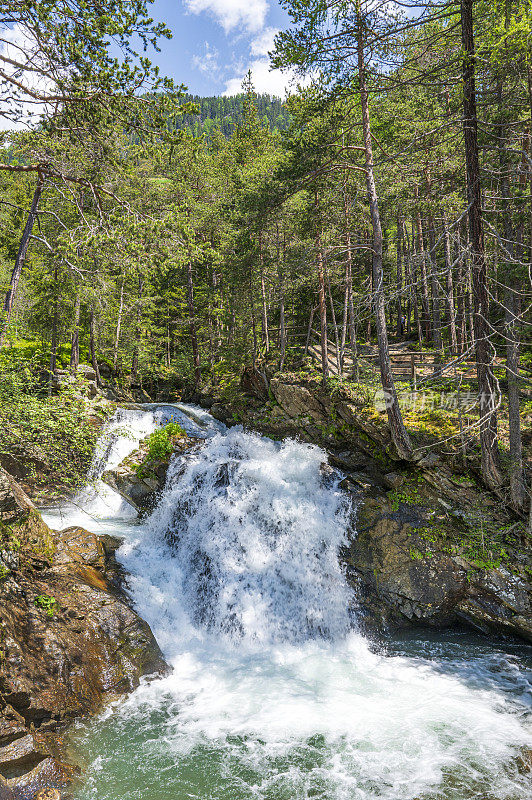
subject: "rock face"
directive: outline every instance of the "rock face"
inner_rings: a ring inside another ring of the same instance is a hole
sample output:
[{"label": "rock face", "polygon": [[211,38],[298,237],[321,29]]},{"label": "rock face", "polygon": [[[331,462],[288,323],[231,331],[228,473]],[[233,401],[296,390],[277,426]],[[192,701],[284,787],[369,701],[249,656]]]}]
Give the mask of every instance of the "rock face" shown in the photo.
[{"label": "rock face", "polygon": [[153,459],[149,457],[147,441],[150,437],[146,437],[137,450],[132,453],[115,469],[106,471],[102,476],[102,480],[118,493],[140,513],[151,511],[156,503],[159,495],[164,486],[169,463],[173,455],[177,453],[183,453],[198,445],[200,441],[191,437],[177,438],[173,439],[173,450],[164,458]]},{"label": "rock face", "polygon": [[[105,472],[102,478],[112,489],[118,493],[139,512],[146,512],[152,509],[158,494],[164,486],[168,464],[167,460],[155,463],[149,474],[143,475],[138,473],[135,469],[134,463],[128,459],[115,469]],[[142,457],[142,451],[138,450],[133,454]]]},{"label": "rock face", "polygon": [[458,530],[453,538],[452,527],[443,535],[442,524],[425,505],[390,501],[389,496],[373,488],[369,495],[362,496],[356,512],[355,533],[343,554],[347,577],[355,588],[361,612],[368,627],[382,629],[396,628],[411,624],[421,624],[433,627],[446,627],[462,623],[485,633],[509,634],[532,641],[532,588],[522,573],[516,572],[516,563],[512,561],[489,568],[479,568],[477,559],[464,556],[459,545]]},{"label": "rock face", "polygon": [[122,574],[113,554],[120,542],[110,537],[98,537],[80,528],[71,528],[59,533],[50,530],[15,481],[0,471],[0,651],[0,796],[37,800],[40,790],[56,788],[58,798],[75,777],[76,769],[62,760],[61,733],[68,723],[79,717],[96,711],[104,703],[134,689],[143,675],[164,673],[167,668],[149,627],[132,609],[122,588]]},{"label": "rock face", "polygon": [[288,416],[294,418],[307,416],[316,421],[324,417],[324,408],[320,402],[306,387],[301,385],[284,383],[279,379],[273,378],[270,383],[270,387],[278,403],[284,410]]}]

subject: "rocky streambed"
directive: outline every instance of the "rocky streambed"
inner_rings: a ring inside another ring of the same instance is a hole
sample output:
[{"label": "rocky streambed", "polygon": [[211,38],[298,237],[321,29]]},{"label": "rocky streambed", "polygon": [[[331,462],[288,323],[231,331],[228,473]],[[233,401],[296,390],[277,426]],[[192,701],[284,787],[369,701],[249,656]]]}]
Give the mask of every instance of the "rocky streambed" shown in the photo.
[{"label": "rocky streambed", "polygon": [[[230,425],[240,423],[274,438],[295,437],[324,446],[330,463],[321,465],[323,479],[337,467],[345,474],[339,488],[354,500],[347,541],[341,546],[340,563],[356,603],[356,617],[365,631],[376,635],[407,627],[453,628],[465,625],[479,632],[532,640],[530,553],[521,528],[493,495],[486,494],[470,475],[465,477],[437,454],[426,454],[410,465],[393,458],[385,432],[343,400],[339,403],[295,382],[271,381],[275,402],[250,402],[244,415],[228,406],[210,404],[212,413]],[[164,675],[168,668],[149,627],[132,607],[125,587],[126,576],[114,556],[120,540],[112,536],[92,533],[76,525],[59,533],[51,530],[14,479],[3,470],[0,474],[0,800],[55,800],[69,797],[70,787],[77,781],[79,769],[64,744],[64,735],[72,721],[97,712],[102,705],[135,689],[144,675]],[[158,506],[173,454],[192,454],[204,445],[192,435],[172,438],[173,451],[155,458],[146,439],[122,461],[118,457],[101,477],[142,515]],[[216,577],[199,550],[190,561],[193,566],[205,562],[196,580],[202,595]],[[211,489],[215,492],[230,484],[233,467],[231,461],[217,463]],[[279,457],[265,443],[260,445],[269,460]],[[190,514],[190,503],[197,500],[194,489],[181,513]],[[240,447],[238,435],[233,446],[220,446],[220,454]],[[250,459],[255,445],[244,439]],[[172,486],[179,486],[179,475],[171,473]]]}]

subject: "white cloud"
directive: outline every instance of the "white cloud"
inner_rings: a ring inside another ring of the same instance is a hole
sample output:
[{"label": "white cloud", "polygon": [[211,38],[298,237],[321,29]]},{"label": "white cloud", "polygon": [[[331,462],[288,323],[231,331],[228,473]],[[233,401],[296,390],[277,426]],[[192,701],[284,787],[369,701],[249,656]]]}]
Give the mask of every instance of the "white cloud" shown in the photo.
[{"label": "white cloud", "polygon": [[[0,46],[0,66],[7,76],[12,77],[31,92],[41,95],[53,93],[54,86],[51,80],[35,71],[31,68],[46,67],[38,45],[18,23],[12,27],[3,26],[0,35],[3,40]],[[10,130],[31,127],[47,109],[46,105],[32,97],[21,88],[16,86],[7,79],[2,79],[0,83],[0,130]],[[9,59],[23,65],[22,70],[4,59]],[[28,66],[27,71],[23,66]]]},{"label": "white cloud", "polygon": [[271,27],[267,27],[258,36],[253,39],[250,46],[251,55],[258,57],[267,57],[269,52],[273,50],[275,36],[278,32],[278,29]]},{"label": "white cloud", "polygon": [[225,90],[223,94],[227,96],[238,94],[242,91],[242,81],[250,68],[252,75],[252,81],[256,92],[269,94],[284,98],[296,84],[296,77],[293,70],[282,72],[279,70],[271,70],[268,58],[260,58],[252,61],[242,72],[241,75],[233,78],[227,81]]},{"label": "white cloud", "polygon": [[264,26],[268,7],[268,0],[185,0],[186,7],[191,13],[198,14],[207,11],[214,16],[227,33],[240,26],[248,32],[253,33],[260,31]]},{"label": "white cloud", "polygon": [[204,74],[208,74],[219,70],[218,59],[219,53],[215,47],[211,47],[209,43],[204,42],[205,50],[204,55],[194,55],[192,59],[192,65]]},{"label": "white cloud", "polygon": [[241,84],[249,69],[252,73],[252,82],[257,93],[265,93],[284,98],[297,84],[295,71],[291,69],[284,71],[271,69],[268,53],[274,49],[274,39],[279,30],[269,26],[259,33],[252,41],[250,45],[250,54],[252,58],[247,65],[241,64],[238,70],[238,75],[227,81],[224,96],[233,95],[242,92]]}]

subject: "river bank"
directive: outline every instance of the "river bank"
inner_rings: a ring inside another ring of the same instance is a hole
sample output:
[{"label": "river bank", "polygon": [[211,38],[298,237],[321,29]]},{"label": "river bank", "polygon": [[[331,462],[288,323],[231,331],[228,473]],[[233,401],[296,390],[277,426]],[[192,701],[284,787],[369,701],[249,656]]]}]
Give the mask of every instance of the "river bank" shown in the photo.
[{"label": "river bank", "polygon": [[[202,401],[231,427],[243,425],[279,440],[291,435],[326,447],[330,465],[343,469],[342,495],[353,497],[357,509],[348,526],[353,531],[340,547],[340,563],[356,602],[357,623],[373,636],[420,624],[440,629],[465,625],[485,633],[511,635],[530,640],[530,588],[527,582],[528,554],[508,514],[493,497],[487,497],[471,477],[466,484],[443,459],[421,457],[416,464],[402,464],[390,454],[385,433],[343,398],[327,398],[300,382],[279,380],[270,383],[274,400],[261,401],[251,396],[237,404]],[[4,567],[11,573],[0,585],[4,598],[14,611],[11,628],[4,626],[12,654],[3,662],[3,674],[9,674],[17,663],[17,632],[31,630],[39,641],[48,641],[46,669],[52,687],[58,673],[65,676],[65,686],[70,686],[80,659],[76,635],[88,638],[93,630],[101,647],[102,635],[101,608],[107,608],[114,622],[103,631],[110,641],[102,650],[83,652],[81,685],[77,677],[77,705],[58,692],[56,708],[33,714],[31,695],[42,692],[43,667],[23,659],[34,687],[28,692],[31,721],[22,714],[28,697],[4,691],[2,719],[8,733],[5,773],[10,775],[1,790],[7,799],[14,780],[29,787],[13,797],[34,799],[43,785],[60,788],[59,772],[47,773],[51,757],[67,784],[75,775],[56,743],[68,721],[97,710],[103,704],[135,687],[143,673],[164,671],[164,663],[150,633],[133,611],[121,585],[121,572],[113,555],[120,539],[96,536],[75,525],[66,535],[53,533],[41,520],[36,554],[24,544],[22,559]],[[158,507],[171,456],[146,464],[146,445],[136,452],[130,439],[122,454],[119,449],[109,463],[109,447],[105,447],[98,462],[105,479],[127,499],[133,485],[144,485],[144,495],[131,498],[139,511]],[[85,672],[95,675],[110,652],[114,654],[104,672],[111,680],[94,688]],[[230,484],[231,466],[222,460],[217,463],[217,484],[222,487]],[[203,447],[194,437],[172,443],[183,453]],[[65,626],[68,641],[48,634],[51,620]],[[119,634],[126,614],[133,614],[125,641]],[[21,756],[11,745],[20,739],[29,751]],[[78,664],[73,672],[57,669],[57,662]],[[22,516],[38,520],[25,499]],[[149,430],[140,425],[133,435],[139,443]],[[145,409],[131,405],[133,415],[147,416]],[[87,606],[79,612],[80,591]],[[34,769],[41,783],[32,783]],[[159,422],[169,423],[171,413]],[[147,609],[137,606],[144,618]]]},{"label": "river bank", "polygon": [[[78,525],[62,524],[62,519],[51,528],[19,483],[0,466],[0,799],[5,800],[49,800],[71,797],[71,785],[78,780],[80,769],[65,747],[65,733],[75,720],[95,714],[105,706],[135,689],[144,675],[164,675],[167,666],[149,627],[133,608],[127,589],[127,576],[114,555],[122,540],[113,536],[90,532]],[[94,490],[89,485],[84,495],[78,493],[77,500],[84,503]],[[42,482],[33,485],[36,495],[42,498]],[[97,466],[99,458],[104,457],[100,447],[92,463]],[[130,438],[125,447],[134,447],[135,441]],[[52,486],[47,496],[57,497]],[[139,433],[142,437],[148,429],[141,427]]]},{"label": "river bank", "polygon": [[[168,471],[165,487],[140,525],[115,507],[84,506],[88,527],[104,526],[125,538],[118,555],[127,572],[134,603],[149,623],[173,671],[166,678],[141,687],[110,713],[76,729],[70,741],[77,758],[86,768],[85,779],[76,794],[77,800],[132,800],[140,795],[165,800],[181,796],[237,800],[317,797],[338,800],[357,794],[367,800],[378,791],[385,800],[469,800],[477,796],[522,800],[527,787],[527,650],[506,639],[439,631],[436,635],[411,627],[411,636],[367,637],[360,629],[360,594],[355,584],[346,579],[340,557],[352,522],[353,496],[340,487],[340,477],[326,465],[326,453],[315,445],[289,440],[279,443],[235,426],[220,429],[209,415],[188,408],[200,420],[205,441],[175,457]],[[149,467],[132,453],[137,478]],[[77,522],[82,510],[63,508],[62,514]],[[181,425],[180,408],[165,411]],[[102,475],[114,470],[108,462]]]}]

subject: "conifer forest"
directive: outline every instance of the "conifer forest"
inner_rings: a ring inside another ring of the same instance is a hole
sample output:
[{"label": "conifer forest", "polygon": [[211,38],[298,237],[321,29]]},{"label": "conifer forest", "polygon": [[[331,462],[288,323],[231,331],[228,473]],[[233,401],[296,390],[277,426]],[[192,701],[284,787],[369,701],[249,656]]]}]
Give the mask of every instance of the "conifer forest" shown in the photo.
[{"label": "conifer forest", "polygon": [[[530,502],[530,452],[532,419],[531,278],[532,252],[532,6],[529,0],[475,0],[392,3],[282,0],[292,24],[276,36],[271,65],[297,75],[286,100],[256,93],[250,74],[236,97],[197,97],[159,72],[149,55],[170,32],[164,24],[152,21],[146,0],[32,1],[1,3],[3,35],[15,25],[24,32],[26,47],[0,53],[0,109],[3,145],[0,156],[0,279],[3,296],[0,332],[4,392],[54,392],[54,374],[90,362],[98,378],[156,393],[157,385],[231,396],[247,367],[266,382],[275,371],[306,374],[330,386],[347,385],[369,413],[385,414],[395,450],[406,462],[414,456],[416,430],[425,427],[441,447],[477,453],[484,482],[526,519]],[[414,392],[432,400],[421,407],[411,400]],[[374,409],[377,394],[384,406]]]}]

